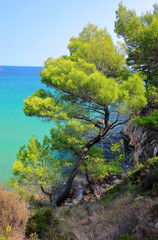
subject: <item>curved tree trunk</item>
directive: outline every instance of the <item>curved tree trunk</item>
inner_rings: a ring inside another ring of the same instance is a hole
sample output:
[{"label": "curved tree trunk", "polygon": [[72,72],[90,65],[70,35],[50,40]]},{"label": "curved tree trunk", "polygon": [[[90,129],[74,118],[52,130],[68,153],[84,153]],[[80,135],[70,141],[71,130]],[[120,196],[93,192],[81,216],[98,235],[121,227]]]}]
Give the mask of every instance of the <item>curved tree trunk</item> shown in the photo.
[{"label": "curved tree trunk", "polygon": [[[56,201],[56,205],[59,206],[61,205],[68,196],[72,187],[73,181],[78,172],[80,168],[80,166],[84,160],[87,153],[93,145],[101,141],[102,137],[110,130],[112,125],[109,125],[108,123],[109,117],[109,113],[108,106],[104,106],[105,116],[104,122],[105,126],[104,128],[100,127],[100,133],[94,138],[89,141],[84,147],[79,156],[78,160],[71,173],[68,179],[67,184],[64,190],[61,195],[60,195]],[[115,123],[114,121],[113,125]],[[117,123],[117,118],[116,121]]]},{"label": "curved tree trunk", "polygon": [[98,135],[98,136],[88,142],[83,149],[76,164],[71,173],[68,179],[67,184],[64,190],[60,196],[58,198],[55,205],[60,206],[68,196],[72,187],[72,185],[73,181],[79,170],[80,166],[85,158],[86,154],[93,145],[97,143],[101,140],[102,135]]},{"label": "curved tree trunk", "polygon": [[98,196],[96,195],[91,183],[89,176],[88,170],[86,165],[87,164],[83,163],[85,170],[85,175],[88,185],[90,192],[96,197]]}]

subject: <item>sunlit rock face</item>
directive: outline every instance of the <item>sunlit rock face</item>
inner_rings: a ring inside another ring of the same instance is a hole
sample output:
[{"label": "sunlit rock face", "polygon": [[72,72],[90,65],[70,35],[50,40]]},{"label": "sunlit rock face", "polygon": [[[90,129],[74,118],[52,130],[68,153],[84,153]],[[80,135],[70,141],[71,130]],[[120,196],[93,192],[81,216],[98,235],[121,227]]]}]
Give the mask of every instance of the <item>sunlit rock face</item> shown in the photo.
[{"label": "sunlit rock face", "polygon": [[134,149],[133,153],[133,157],[135,161],[135,163],[144,163],[147,159],[158,155],[158,130],[156,129],[149,129],[141,126],[137,126],[132,122],[131,122],[123,129],[122,133],[124,137],[129,143],[129,147],[133,148]]}]

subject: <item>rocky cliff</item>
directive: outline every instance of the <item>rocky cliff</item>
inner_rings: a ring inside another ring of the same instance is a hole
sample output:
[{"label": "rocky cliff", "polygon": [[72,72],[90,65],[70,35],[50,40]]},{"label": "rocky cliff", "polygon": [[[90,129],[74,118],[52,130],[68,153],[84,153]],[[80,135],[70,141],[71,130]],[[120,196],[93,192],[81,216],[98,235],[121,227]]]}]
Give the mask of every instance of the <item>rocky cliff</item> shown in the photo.
[{"label": "rocky cliff", "polygon": [[129,147],[133,149],[133,153],[134,161],[136,164],[140,163],[144,163],[149,158],[151,158],[155,156],[158,156],[158,129],[153,129],[140,126],[136,125],[134,121],[130,121],[127,126],[123,129],[122,133],[124,137],[128,142]]}]

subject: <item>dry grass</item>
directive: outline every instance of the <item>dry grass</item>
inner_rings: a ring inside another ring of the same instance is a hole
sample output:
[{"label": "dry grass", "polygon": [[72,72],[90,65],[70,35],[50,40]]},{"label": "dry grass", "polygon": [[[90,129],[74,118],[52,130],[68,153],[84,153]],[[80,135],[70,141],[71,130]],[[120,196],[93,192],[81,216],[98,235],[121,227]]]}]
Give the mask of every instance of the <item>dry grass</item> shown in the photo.
[{"label": "dry grass", "polygon": [[112,204],[106,205],[106,206],[99,202],[97,203],[84,203],[80,205],[72,207],[68,209],[57,209],[54,214],[54,219],[56,219],[56,224],[52,228],[50,235],[47,239],[50,240],[56,240],[58,239],[65,240],[118,240],[120,235],[127,234],[130,236],[134,236],[134,239],[140,240],[145,239],[155,239],[158,235],[158,228],[156,228],[158,221],[158,199],[149,199],[142,198],[134,199],[130,196],[127,196],[120,199],[115,200]]},{"label": "dry grass", "polygon": [[27,204],[23,199],[21,199],[19,195],[13,191],[6,191],[1,185],[0,188],[0,235],[3,235],[8,227],[11,229],[11,239],[14,240],[22,240],[24,236],[26,224],[29,216],[29,212]]}]

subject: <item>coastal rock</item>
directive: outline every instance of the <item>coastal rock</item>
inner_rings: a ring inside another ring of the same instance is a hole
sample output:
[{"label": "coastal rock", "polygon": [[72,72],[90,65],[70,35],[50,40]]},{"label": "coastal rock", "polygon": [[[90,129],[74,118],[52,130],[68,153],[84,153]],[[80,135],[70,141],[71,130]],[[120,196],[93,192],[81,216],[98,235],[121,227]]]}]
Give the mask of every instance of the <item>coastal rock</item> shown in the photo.
[{"label": "coastal rock", "polygon": [[155,225],[155,229],[156,227],[158,230],[158,223],[156,223]]},{"label": "coastal rock", "polygon": [[95,188],[95,192],[98,196],[99,195],[103,193],[103,188],[102,187],[99,187]]},{"label": "coastal rock", "polygon": [[156,156],[158,155],[158,146],[154,148],[153,155]]},{"label": "coastal rock", "polygon": [[84,189],[83,191],[83,195],[90,195],[91,193],[89,189]]},{"label": "coastal rock", "polygon": [[90,201],[91,197],[87,195],[82,199],[85,201]]},{"label": "coastal rock", "polygon": [[114,179],[112,182],[112,184],[116,184],[120,182],[122,180],[118,179]]},{"label": "coastal rock", "polygon": [[71,203],[72,202],[72,198],[67,198],[66,202],[67,200],[67,203]]},{"label": "coastal rock", "polygon": [[81,182],[82,186],[87,186],[87,181],[86,180],[82,180]]},{"label": "coastal rock", "polygon": [[112,185],[108,184],[104,184],[101,186],[105,189],[110,187]]},{"label": "coastal rock", "polygon": [[125,140],[128,141],[128,145],[133,148],[133,158],[136,165],[139,163],[143,163],[148,159],[158,155],[158,130],[156,129],[151,129],[144,127],[140,126],[136,126],[136,124],[135,123],[131,121],[123,130],[122,133]]}]

